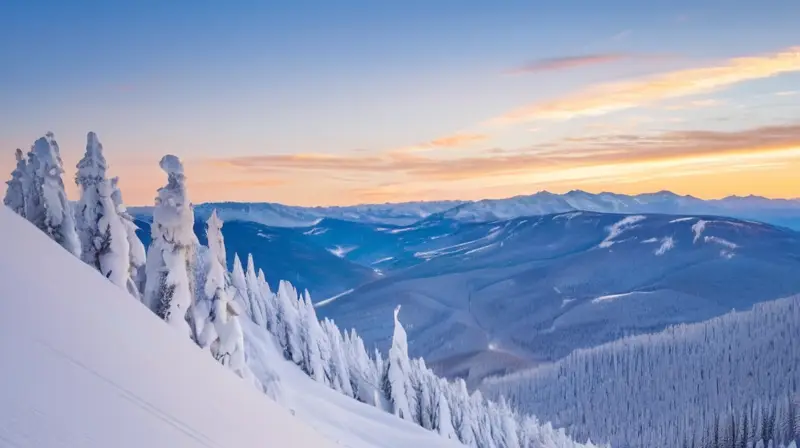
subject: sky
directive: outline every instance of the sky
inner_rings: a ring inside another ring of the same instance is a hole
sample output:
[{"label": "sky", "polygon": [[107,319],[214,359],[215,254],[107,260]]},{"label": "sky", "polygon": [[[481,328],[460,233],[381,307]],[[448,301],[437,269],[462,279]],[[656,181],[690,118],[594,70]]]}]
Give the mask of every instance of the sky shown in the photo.
[{"label": "sky", "polygon": [[303,205],[337,205],[424,200],[498,198],[546,190],[559,193],[575,189],[633,194],[663,190],[705,198],[753,194],[771,197],[800,197],[800,3],[795,0],[632,1],[520,0],[408,0],[397,2],[367,0],[219,1],[73,1],[13,0],[0,5],[0,172],[11,173],[15,148],[27,150],[36,139],[51,130],[60,144],[70,198],[78,198],[72,178],[90,130],[99,134],[112,175],[119,176],[126,202],[133,205],[150,205],[167,176],[157,166],[162,155],[175,154],[185,162],[191,201],[261,201]]}]

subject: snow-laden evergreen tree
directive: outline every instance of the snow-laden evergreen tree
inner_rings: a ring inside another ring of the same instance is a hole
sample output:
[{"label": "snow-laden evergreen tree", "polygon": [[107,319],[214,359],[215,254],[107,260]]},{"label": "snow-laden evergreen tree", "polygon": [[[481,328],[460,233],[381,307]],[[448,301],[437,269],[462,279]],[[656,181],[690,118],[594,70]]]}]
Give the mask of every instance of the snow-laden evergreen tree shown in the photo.
[{"label": "snow-laden evergreen tree", "polygon": [[347,363],[348,361],[344,348],[344,344],[342,335],[337,326],[330,319],[324,319],[322,326],[330,346],[330,371],[332,387],[336,390],[347,396],[355,398],[354,392],[353,392],[349,375],[350,369]]},{"label": "snow-laden evergreen tree", "polygon": [[313,306],[307,296],[301,300],[300,312],[302,321],[300,327],[300,341],[303,351],[303,362],[302,367],[306,374],[319,382],[326,383],[326,370],[323,366],[323,361],[320,346],[323,341],[323,332]]},{"label": "snow-laden evergreen tree", "polygon": [[253,317],[249,314],[250,310],[249,294],[247,288],[247,284],[243,267],[238,254],[234,255],[233,269],[231,275],[232,286],[235,290],[233,294],[234,295],[234,299],[240,306],[246,316],[253,320]]},{"label": "snow-laden evergreen tree", "polygon": [[245,279],[250,307],[250,315],[253,321],[259,326],[266,327],[265,316],[265,312],[262,305],[265,300],[261,293],[262,291],[258,281],[252,254],[248,254],[247,265],[245,276]]},{"label": "snow-laden evergreen tree", "polygon": [[350,333],[345,336],[345,344],[347,348],[348,364],[350,368],[350,375],[351,383],[355,397],[361,401],[378,407],[380,402],[376,400],[376,395],[379,391],[378,386],[380,383],[380,375],[375,364],[371,360],[362,339],[353,328]]},{"label": "snow-laden evergreen tree", "polygon": [[[503,377],[484,380],[481,389],[493,398],[507,397],[517,411],[532,414],[569,429],[571,436],[580,440],[590,438],[620,446],[676,447],[686,442],[705,448],[704,444],[724,444],[747,425],[749,441],[775,439],[776,446],[785,442],[788,425],[787,394],[797,394],[800,371],[800,296],[756,304],[752,310],[727,314],[701,323],[677,325],[659,333],[631,337],[586,350],[578,350],[560,361]],[[745,422],[743,415],[749,407],[755,409]],[[727,428],[733,418],[736,428]]]},{"label": "snow-laden evergreen tree", "polygon": [[206,259],[206,264],[208,271],[204,288],[204,294],[211,305],[203,331],[201,340],[208,342],[212,354],[218,361],[232,370],[242,378],[246,377],[246,368],[244,350],[244,338],[239,318],[239,305],[231,299],[227,291],[228,285],[225,266],[226,254],[223,235],[221,231],[223,223],[214,211],[207,222],[207,232],[208,248]]},{"label": "snow-laden evergreen tree", "polygon": [[277,324],[276,335],[287,359],[291,360],[296,364],[300,365],[302,362],[303,350],[300,342],[299,327],[299,303],[296,289],[289,282],[280,281],[276,299],[276,318]]},{"label": "snow-laden evergreen tree", "polygon": [[154,312],[172,326],[194,337],[192,329],[187,323],[187,312],[192,305],[193,287],[191,277],[194,249],[197,244],[197,239],[193,231],[194,215],[187,196],[183,166],[179,159],[171,154],[161,158],[160,165],[169,177],[167,185],[159,189],[153,212],[153,222],[151,228],[152,241],[147,256],[147,281],[145,290],[146,302]]},{"label": "snow-laden evergreen tree", "polygon": [[456,440],[457,438],[456,431],[453,425],[453,418],[451,410],[451,406],[448,400],[446,390],[449,386],[446,380],[431,375],[428,380],[432,381],[431,388],[434,392],[433,397],[433,402],[436,410],[435,414],[434,429],[438,431],[440,435],[446,438]]},{"label": "snow-laden evergreen tree", "polygon": [[99,244],[95,244],[102,238],[99,223],[102,214],[107,214],[108,210],[101,210],[101,201],[99,189],[103,188],[106,181],[107,162],[103,154],[103,148],[95,133],[89,132],[87,136],[86,152],[76,166],[77,170],[75,177],[75,182],[80,191],[80,198],[76,207],[76,227],[81,244],[81,258],[88,264],[100,270],[100,263]]},{"label": "snow-laden evergreen tree", "polygon": [[394,329],[391,347],[386,362],[386,371],[382,386],[387,400],[391,403],[393,413],[406,420],[414,420],[414,415],[411,410],[412,406],[413,389],[410,383],[411,368],[408,354],[407,335],[398,318],[400,305],[394,310]]},{"label": "snow-laden evergreen tree", "polygon": [[27,171],[30,178],[30,185],[25,190],[29,193],[25,199],[26,209],[26,217],[30,221],[63,247],[76,256],[80,257],[81,251],[80,242],[77,236],[73,211],[67,198],[62,177],[64,172],[63,165],[58,145],[52,133],[48,132],[45,137],[39,138],[34,144],[27,165]]},{"label": "snow-laden evergreen tree", "polygon": [[25,160],[21,149],[16,149],[15,153],[16,165],[15,169],[11,173],[11,179],[7,182],[7,188],[4,200],[4,205],[8,207],[19,215],[25,217],[25,178],[27,171],[27,164]]},{"label": "snow-laden evergreen tree", "polygon": [[102,274],[117,286],[135,294],[138,300],[138,291],[130,275],[130,248],[126,230],[122,220],[118,214],[112,198],[113,188],[109,180],[105,179],[93,187],[96,194],[97,208],[93,215],[97,220],[94,234],[90,243],[87,247],[97,259],[97,267]]},{"label": "snow-laden evergreen tree", "polygon": [[260,296],[262,299],[261,306],[264,316],[263,320],[266,328],[271,331],[274,328],[276,316],[275,295],[271,290],[263,270],[259,269],[257,279]]},{"label": "snow-laden evergreen tree", "polygon": [[114,176],[111,180],[111,185],[113,190],[111,197],[117,212],[125,229],[129,250],[129,275],[133,282],[133,288],[128,292],[137,297],[141,297],[145,289],[146,275],[145,269],[146,257],[146,252],[143,244],[141,240],[136,234],[137,227],[132,216],[128,212],[123,200],[121,191],[118,184],[119,178]]}]

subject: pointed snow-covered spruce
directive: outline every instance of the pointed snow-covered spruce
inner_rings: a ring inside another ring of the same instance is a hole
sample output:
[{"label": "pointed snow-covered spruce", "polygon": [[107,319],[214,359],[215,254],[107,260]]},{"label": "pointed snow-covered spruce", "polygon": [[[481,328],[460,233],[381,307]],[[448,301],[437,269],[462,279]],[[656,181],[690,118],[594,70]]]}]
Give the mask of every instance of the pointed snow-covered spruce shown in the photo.
[{"label": "pointed snow-covered spruce", "polygon": [[123,200],[121,191],[118,185],[119,178],[114,176],[111,180],[112,193],[111,197],[117,212],[124,227],[129,248],[129,275],[133,283],[129,290],[132,295],[141,298],[145,289],[146,275],[145,271],[146,253],[144,246],[140,238],[136,234],[137,227],[132,216],[128,212]]},{"label": "pointed snow-covered spruce", "polygon": [[15,169],[12,171],[10,180],[6,182],[7,186],[7,190],[4,199],[4,205],[8,207],[19,215],[25,217],[25,178],[27,171],[27,164],[25,160],[21,149],[16,149],[15,153],[16,165]]},{"label": "pointed snow-covered spruce", "polygon": [[244,339],[242,329],[238,318],[239,308],[236,302],[231,300],[227,292],[227,283],[225,265],[226,253],[223,236],[221,230],[223,224],[214,210],[207,222],[207,237],[208,241],[207,262],[208,272],[204,289],[205,296],[211,304],[211,309],[204,329],[203,338],[209,343],[212,354],[219,362],[228,367],[243,378],[247,375],[244,354]]},{"label": "pointed snow-covered spruce", "polygon": [[50,237],[75,256],[80,257],[81,251],[80,242],[76,232],[75,222],[71,206],[67,198],[62,177],[64,172],[63,165],[58,145],[52,133],[48,132],[45,137],[40,138],[34,143],[27,166],[31,182],[26,199],[26,217]]},{"label": "pointed snow-covered spruce", "polygon": [[394,311],[394,329],[391,346],[386,363],[386,372],[383,381],[384,394],[391,404],[393,413],[406,420],[414,420],[411,410],[410,363],[408,355],[407,335],[399,320],[400,305]]},{"label": "pointed snow-covered spruce", "polygon": [[234,299],[239,305],[244,315],[253,320],[253,318],[250,314],[250,306],[249,295],[244,270],[238,254],[234,255],[233,269],[231,276],[232,287],[236,290],[233,293]]},{"label": "pointed snow-covered spruce", "polygon": [[97,259],[97,266],[100,272],[114,284],[132,293],[138,298],[138,292],[130,276],[129,264],[130,256],[130,248],[125,227],[117,212],[112,199],[113,188],[109,180],[103,180],[96,188],[98,207],[96,229],[96,234],[92,239],[90,246]]},{"label": "pointed snow-covered spruce", "polygon": [[[102,236],[99,229],[100,216],[108,211],[102,209],[99,190],[106,180],[107,163],[103,153],[103,148],[94,132],[89,132],[87,136],[86,150],[83,157],[76,166],[77,170],[75,177],[75,182],[80,191],[80,198],[77,204],[76,213],[76,228],[81,244],[81,258],[88,264],[96,269],[100,270],[100,264],[99,243]],[[110,211],[115,212],[114,207]]]},{"label": "pointed snow-covered spruce", "polygon": [[245,277],[250,308],[250,315],[253,321],[258,325],[262,327],[266,327],[264,318],[265,314],[262,308],[262,303],[264,299],[261,294],[261,289],[259,285],[252,254],[248,254],[247,265]]},{"label": "pointed snow-covered spruce", "polygon": [[168,184],[159,189],[153,212],[153,223],[151,227],[152,240],[147,256],[146,304],[160,317],[173,327],[186,334],[192,336],[192,330],[186,320],[187,311],[192,304],[193,289],[189,273],[194,250],[197,240],[193,230],[194,217],[187,195],[182,163],[175,155],[165,155],[160,162],[160,166],[168,175]]}]

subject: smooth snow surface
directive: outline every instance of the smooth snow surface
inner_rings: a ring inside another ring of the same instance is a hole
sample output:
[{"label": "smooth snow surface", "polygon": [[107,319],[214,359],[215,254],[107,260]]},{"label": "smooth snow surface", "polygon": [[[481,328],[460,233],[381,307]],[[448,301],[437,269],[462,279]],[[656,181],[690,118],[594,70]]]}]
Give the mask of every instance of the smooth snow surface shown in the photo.
[{"label": "smooth snow surface", "polygon": [[[4,299],[5,312],[0,315],[0,346],[6,359],[14,362],[3,370],[0,392],[0,446],[21,448],[264,447],[437,447],[457,446],[442,438],[381,411],[345,397],[305,377],[298,369],[281,360],[266,359],[279,373],[280,405],[216,362],[211,356],[156,317],[151,311],[5,207],[0,207],[0,297]],[[41,281],[42,272],[48,274],[48,282]],[[297,415],[284,407],[288,403]]]},{"label": "smooth snow surface", "polygon": [[[222,366],[159,319],[152,312],[3,206],[0,212],[0,248],[0,294],[7,310],[0,317],[0,345],[6,359],[14,359],[13,367],[6,365],[0,385],[0,445],[18,448],[123,447],[251,447],[280,446],[331,447],[335,445]],[[40,281],[42,272],[47,272],[48,282]]]}]

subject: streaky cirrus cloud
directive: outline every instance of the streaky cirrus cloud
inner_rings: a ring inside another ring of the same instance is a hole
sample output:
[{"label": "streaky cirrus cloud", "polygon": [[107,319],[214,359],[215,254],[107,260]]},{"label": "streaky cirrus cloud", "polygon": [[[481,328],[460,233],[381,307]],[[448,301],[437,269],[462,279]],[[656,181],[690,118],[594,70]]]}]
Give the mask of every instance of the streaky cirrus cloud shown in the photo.
[{"label": "streaky cirrus cloud", "polygon": [[635,55],[620,53],[609,53],[605,54],[591,54],[539,59],[507,71],[506,75],[516,75],[551,71],[555,71],[615,62],[636,57]]},{"label": "streaky cirrus cloud", "polygon": [[464,147],[476,144],[486,140],[490,137],[486,134],[472,133],[458,133],[439,138],[420,144],[401,148],[391,151],[396,154],[405,153],[421,152],[441,149],[448,149]]},{"label": "streaky cirrus cloud", "polygon": [[539,120],[565,120],[582,116],[596,116],[627,109],[653,104],[664,100],[711,92],[742,82],[770,77],[786,73],[800,72],[800,46],[773,53],[759,56],[734,58],[718,65],[674,71],[644,78],[598,85],[564,97],[528,105],[517,109],[490,120],[486,124],[496,126],[508,125]]},{"label": "streaky cirrus cloud", "polygon": [[768,154],[770,159],[780,158],[783,151],[788,155],[800,153],[800,122],[791,125],[767,126],[732,132],[696,130],[673,131],[646,135],[624,134],[611,134],[580,138],[569,138],[552,143],[510,152],[495,150],[487,151],[488,157],[439,158],[412,154],[397,154],[391,153],[360,156],[349,154],[292,154],[211,159],[205,162],[217,167],[237,169],[249,173],[286,173],[286,171],[340,173],[344,172],[381,173],[386,176],[402,176],[419,181],[446,181],[473,180],[500,175],[553,172],[575,167],[608,166],[647,162],[659,162],[714,157],[716,161],[723,157],[747,155],[756,158]]}]

